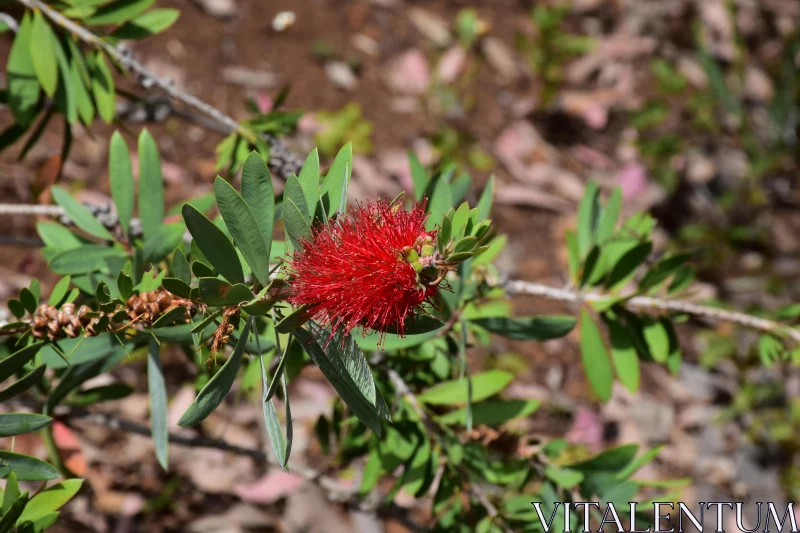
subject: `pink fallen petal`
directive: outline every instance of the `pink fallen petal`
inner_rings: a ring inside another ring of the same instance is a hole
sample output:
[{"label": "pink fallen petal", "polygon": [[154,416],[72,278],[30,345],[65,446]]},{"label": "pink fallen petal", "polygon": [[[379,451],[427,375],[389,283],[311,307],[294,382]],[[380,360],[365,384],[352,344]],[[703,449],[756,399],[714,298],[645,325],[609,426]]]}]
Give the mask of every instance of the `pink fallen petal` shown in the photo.
[{"label": "pink fallen petal", "polygon": [[449,84],[457,80],[466,66],[467,54],[463,47],[459,46],[453,46],[442,55],[437,66],[437,72],[439,79],[442,83]]},{"label": "pink fallen petal", "polygon": [[430,83],[430,69],[427,59],[420,49],[413,49],[404,53],[395,59],[389,64],[386,77],[387,84],[395,91],[403,94],[420,95],[426,92]]},{"label": "pink fallen petal", "polygon": [[566,439],[569,443],[584,445],[592,451],[598,451],[602,448],[603,442],[603,425],[598,414],[585,408],[579,408],[575,414],[573,421],[572,426],[566,435]]},{"label": "pink fallen petal", "polygon": [[268,504],[273,503],[286,496],[294,492],[304,484],[304,480],[300,476],[279,470],[273,470],[253,483],[234,486],[233,492],[244,501],[261,504]]},{"label": "pink fallen petal", "polygon": [[640,163],[630,163],[621,169],[617,178],[618,182],[622,189],[624,200],[632,199],[646,192],[648,184],[648,177],[645,169]]},{"label": "pink fallen petal", "polygon": [[262,92],[257,93],[254,99],[256,104],[258,108],[261,113],[269,113],[272,109],[273,105],[273,101],[271,97],[268,93],[262,91]]}]

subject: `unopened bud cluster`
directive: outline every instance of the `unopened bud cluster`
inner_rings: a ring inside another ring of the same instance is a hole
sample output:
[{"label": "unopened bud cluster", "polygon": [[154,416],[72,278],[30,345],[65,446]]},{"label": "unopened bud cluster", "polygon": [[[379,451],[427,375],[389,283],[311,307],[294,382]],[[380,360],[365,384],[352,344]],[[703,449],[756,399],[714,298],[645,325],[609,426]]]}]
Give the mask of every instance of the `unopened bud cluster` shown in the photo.
[{"label": "unopened bud cluster", "polygon": [[53,341],[66,337],[73,338],[78,336],[84,328],[88,336],[93,336],[99,333],[92,327],[98,323],[98,318],[89,316],[92,311],[88,306],[82,305],[77,311],[74,303],[66,303],[59,309],[52,305],[42,304],[36,310],[31,321],[31,329],[33,337],[41,339],[46,338]]},{"label": "unopened bud cluster", "polygon": [[191,300],[174,296],[166,290],[160,289],[159,290],[132,295],[126,302],[126,306],[125,310],[130,321],[136,321],[146,326],[149,326],[165,313],[179,306],[186,308],[186,321],[189,321],[197,314],[199,306]]}]

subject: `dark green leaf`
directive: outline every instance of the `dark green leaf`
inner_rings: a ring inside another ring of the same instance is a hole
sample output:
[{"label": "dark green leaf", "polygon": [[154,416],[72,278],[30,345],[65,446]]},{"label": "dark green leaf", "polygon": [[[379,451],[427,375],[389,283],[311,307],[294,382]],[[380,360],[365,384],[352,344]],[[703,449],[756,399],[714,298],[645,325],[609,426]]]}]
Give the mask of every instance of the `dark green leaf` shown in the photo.
[{"label": "dark green leaf", "polygon": [[234,381],[240,365],[250,331],[250,321],[247,321],[231,356],[219,370],[202,389],[194,401],[182,416],[178,423],[182,427],[190,427],[198,424],[203,420],[221,404]]},{"label": "dark green leaf", "polygon": [[141,14],[129,21],[112,33],[112,37],[123,40],[134,39],[142,39],[162,32],[167,29],[175,23],[180,15],[180,11],[176,9],[166,8],[156,9]]},{"label": "dark green leaf", "polygon": [[606,287],[612,290],[619,288],[629,281],[634,275],[637,269],[647,258],[652,250],[652,244],[649,242],[645,242],[634,247],[625,253],[612,268],[606,283]]},{"label": "dark green leaf", "polygon": [[596,471],[603,472],[610,472],[616,474],[630,464],[637,452],[638,448],[638,444],[629,444],[616,447],[606,450],[595,456],[587,460],[568,465],[570,469],[580,470],[586,472],[592,472]]},{"label": "dark green leaf", "polygon": [[58,186],[51,186],[52,195],[57,204],[61,206],[76,226],[93,236],[105,240],[113,240],[113,236],[109,232],[88,210],[88,209],[75,200],[67,191]]},{"label": "dark green leaf", "polygon": [[[280,422],[274,404],[274,400],[263,400],[263,412],[265,423],[271,446],[280,465],[285,471],[288,461],[287,448],[287,444],[284,438]],[[262,395],[266,395],[269,388],[263,356],[259,356],[262,380]]]},{"label": "dark green leaf", "polygon": [[[22,513],[28,501],[28,493],[27,491],[17,497],[14,502],[10,504],[7,510],[0,519],[0,530],[4,533],[9,533],[14,531],[14,527],[18,518]],[[0,474],[7,471],[7,465],[2,465],[6,468],[0,469]]]},{"label": "dark green leaf", "polygon": [[337,357],[329,357],[319,345],[312,334],[301,328],[296,330],[294,334],[299,340],[302,347],[331,383],[346,404],[358,418],[366,426],[379,436],[381,435],[381,424],[379,415],[374,405],[366,399],[352,379],[342,360]]},{"label": "dark green leaf", "polygon": [[23,434],[35,431],[49,424],[53,420],[49,417],[44,415],[31,413],[5,413],[0,415],[0,438]]},{"label": "dark green leaf", "polygon": [[327,195],[329,203],[327,214],[331,216],[339,210],[342,198],[346,191],[352,171],[352,144],[348,143],[339,151],[321,186],[320,191],[321,196]]},{"label": "dark green leaf", "polygon": [[23,377],[0,392],[0,402],[4,402],[24,392],[39,382],[43,375],[46,369],[46,365],[40,365]]},{"label": "dark green leaf", "polygon": [[134,208],[134,179],[129,150],[126,143],[119,131],[115,131],[112,135],[109,150],[109,175],[112,198],[116,207],[119,223],[127,235]]},{"label": "dark green leaf", "polygon": [[8,301],[8,305],[9,309],[14,315],[17,319],[21,319],[25,316],[26,312],[25,308],[21,301],[16,299],[12,299]]},{"label": "dark green leaf", "polygon": [[18,31],[9,54],[6,70],[8,94],[8,103],[19,126],[13,126],[5,131],[10,131],[12,127],[21,135],[32,122],[38,111],[40,88],[32,57],[31,50],[34,44],[32,37],[32,30],[33,22],[30,14],[27,10],[20,23]]},{"label": "dark green leaf", "polygon": [[104,269],[106,264],[105,259],[112,258],[126,259],[127,257],[121,250],[107,246],[90,244],[61,252],[54,256],[49,265],[53,272],[59,274],[82,274],[89,273]]},{"label": "dark green leaf", "polygon": [[151,339],[149,345],[147,369],[151,427],[151,431],[157,459],[164,470],[168,470],[168,447],[167,392],[159,352],[159,346],[155,339]]},{"label": "dark green leaf", "polygon": [[[14,473],[20,481],[45,481],[58,478],[59,474],[56,469],[47,463],[39,459],[25,455],[15,453],[6,451],[0,451],[0,461],[8,465],[10,472]],[[8,474],[4,474],[1,478],[6,478]]]},{"label": "dark green leaf", "polygon": [[[418,395],[418,401],[433,405],[462,405],[468,402],[468,384],[466,378],[441,383],[430,388]],[[472,402],[478,402],[502,392],[513,379],[513,375],[507,372],[499,370],[491,370],[471,376],[472,386]]]},{"label": "dark green leaf", "polygon": [[286,231],[295,249],[300,249],[302,246],[302,239],[311,237],[312,232],[305,215],[300,209],[290,198],[284,198],[284,210],[283,214]]},{"label": "dark green leaf", "polygon": [[587,185],[579,206],[578,215],[577,241],[578,247],[579,257],[584,258],[592,246],[596,243],[598,223],[602,213],[602,209],[599,202],[599,189],[595,181],[591,180]]},{"label": "dark green leaf", "polygon": [[33,314],[36,309],[37,305],[36,300],[30,290],[26,288],[22,288],[20,291],[20,301],[27,312]]},{"label": "dark green leaf", "polygon": [[167,290],[171,293],[184,298],[189,298],[191,295],[191,287],[187,283],[180,279],[176,278],[165,277],[162,282],[163,286]]},{"label": "dark green leaf", "polygon": [[172,258],[172,271],[173,277],[182,281],[188,285],[191,281],[191,270],[187,258],[183,251],[179,247],[175,249]]},{"label": "dark green leaf", "polygon": [[187,227],[192,235],[199,248],[214,268],[226,279],[232,283],[244,283],[244,276],[241,265],[233,245],[219,228],[190,204],[185,204],[182,210],[183,217]]},{"label": "dark green leaf", "polygon": [[491,317],[475,319],[470,321],[493,332],[511,339],[524,340],[532,340],[540,342],[566,336],[574,327],[577,321],[571,316],[537,316],[535,317]]},{"label": "dark green leaf", "polygon": [[202,300],[209,305],[214,306],[227,306],[236,305],[242,302],[253,300],[253,293],[246,285],[240,284],[231,285],[217,278],[201,278],[199,281],[199,293]]},{"label": "dark green leaf", "polygon": [[[18,481],[16,475],[10,472],[7,479],[4,491],[2,495],[2,505],[0,508],[0,516],[5,515],[9,510],[14,502],[20,497],[20,493]],[[7,469],[7,466],[0,466],[0,469]],[[13,520],[10,524],[14,524]]]},{"label": "dark green leaf", "polygon": [[613,373],[606,349],[600,332],[589,313],[586,309],[581,309],[580,327],[581,331],[580,347],[582,360],[585,372],[593,391],[603,401],[607,401],[611,395],[613,383]]},{"label": "dark green leaf", "polygon": [[646,291],[656,286],[664,281],[686,263],[691,258],[691,254],[678,254],[661,260],[657,264],[650,268],[639,283],[639,290]]},{"label": "dark green leaf", "polygon": [[142,129],[138,139],[139,181],[138,185],[139,211],[146,249],[149,240],[157,235],[164,219],[164,185],[158,148],[154,139],[147,129]]},{"label": "dark green leaf", "polygon": [[101,386],[79,391],[63,403],[73,407],[87,407],[94,404],[122,399],[129,396],[135,391],[130,386],[120,383],[116,383],[108,385]]},{"label": "dark green leaf", "polygon": [[220,212],[236,244],[255,276],[263,286],[268,284],[270,271],[268,246],[260,232],[256,218],[246,202],[230,184],[218,176],[215,181],[214,188]]},{"label": "dark green leaf", "polygon": [[[492,427],[498,426],[512,420],[529,416],[538,409],[541,402],[537,400],[489,400],[472,405],[472,419],[473,425],[486,425]],[[464,407],[441,416],[437,418],[441,423],[466,425],[467,413]]]},{"label": "dark green leaf", "polygon": [[102,52],[98,51],[93,54],[86,57],[89,61],[90,71],[92,79],[92,90],[95,100],[98,112],[103,121],[109,124],[113,121],[115,114],[115,86],[112,74]]},{"label": "dark green leaf", "polygon": [[166,258],[170,252],[174,250],[182,241],[185,233],[185,228],[183,224],[179,222],[173,223],[161,224],[150,237],[146,237],[143,248],[143,258],[145,262],[156,263]]},{"label": "dark green leaf", "polygon": [[0,361],[0,383],[23,368],[36,354],[42,347],[45,343],[40,341],[23,348],[13,353]]},{"label": "dark green leaf", "polygon": [[376,389],[371,370],[363,353],[350,334],[344,335],[341,329],[333,333],[314,322],[310,322],[311,330],[318,344],[325,347],[325,354],[331,360],[338,358],[344,366],[352,380],[356,385],[363,396],[374,406],[376,405]]},{"label": "dark green leaf", "polygon": [[307,322],[310,318],[308,311],[308,306],[304,305],[293,311],[275,324],[275,328],[276,332],[284,334],[292,332]]},{"label": "dark green leaf", "polygon": [[250,209],[257,225],[267,253],[271,250],[272,237],[275,217],[274,194],[270,173],[260,156],[252,152],[244,164],[242,172],[242,182],[241,186],[242,196]]}]

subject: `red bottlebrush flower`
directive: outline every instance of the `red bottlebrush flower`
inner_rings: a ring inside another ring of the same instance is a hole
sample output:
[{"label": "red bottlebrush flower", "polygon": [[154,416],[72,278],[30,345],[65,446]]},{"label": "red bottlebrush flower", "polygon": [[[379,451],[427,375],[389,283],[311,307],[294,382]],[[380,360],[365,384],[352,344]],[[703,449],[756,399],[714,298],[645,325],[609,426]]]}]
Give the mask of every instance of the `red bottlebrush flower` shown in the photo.
[{"label": "red bottlebrush flower", "polygon": [[365,334],[370,330],[384,332],[392,326],[400,335],[404,335],[404,322],[426,303],[431,301],[438,291],[439,280],[433,267],[435,253],[433,243],[436,231],[425,231],[426,215],[423,202],[418,203],[409,211],[383,200],[369,202],[350,209],[348,214],[326,225],[316,225],[310,238],[302,241],[302,247],[289,259],[287,271],[292,278],[288,301],[296,306],[308,304],[313,318],[332,330],[348,333],[358,325]]}]

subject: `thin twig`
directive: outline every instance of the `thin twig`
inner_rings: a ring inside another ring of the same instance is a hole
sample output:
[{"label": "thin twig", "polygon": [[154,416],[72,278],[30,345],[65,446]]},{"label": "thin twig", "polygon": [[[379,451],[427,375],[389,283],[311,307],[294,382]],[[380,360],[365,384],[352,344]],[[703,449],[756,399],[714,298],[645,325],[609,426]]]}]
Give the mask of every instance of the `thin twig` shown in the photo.
[{"label": "thin twig", "polygon": [[[624,306],[630,309],[685,313],[696,317],[736,324],[770,334],[787,336],[796,342],[800,344],[800,330],[775,321],[740,312],[732,311],[701,305],[683,300],[662,299],[644,296],[634,296],[623,301]],[[509,280],[502,285],[509,294],[516,295],[522,294],[543,297],[552,300],[577,303],[582,302],[601,302],[610,300],[610,295],[597,292],[582,292],[572,289],[557,288],[542,284],[532,282],[516,280]]]},{"label": "thin twig", "polygon": [[5,23],[11,31],[15,33],[19,31],[19,26],[17,21],[7,13],[0,13],[0,22]]},{"label": "thin twig", "polygon": [[[418,400],[407,384],[399,374],[394,369],[388,368],[387,374],[397,393],[403,397],[431,431],[441,436],[443,432],[437,423],[429,417],[420,404]],[[489,515],[493,517],[499,516],[499,512],[497,508],[478,487],[473,483],[469,483],[468,490],[481,504]],[[468,478],[468,474],[464,468],[459,465],[457,467],[462,475]]]},{"label": "thin twig", "polygon": [[[398,507],[392,503],[385,503],[383,497],[371,498],[369,502],[362,502],[357,487],[344,487],[335,479],[325,475],[315,469],[299,465],[293,464],[289,470],[308,481],[318,485],[327,492],[330,499],[363,511],[376,512],[381,515],[399,520],[412,531],[424,531],[425,529],[409,519],[407,510]],[[231,444],[222,439],[214,439],[198,436],[187,436],[170,433],[168,439],[170,443],[189,447],[215,449],[249,457],[261,463],[272,463],[279,466],[274,456],[259,449],[247,448]],[[90,424],[101,425],[113,430],[142,435],[150,437],[152,435],[150,427],[104,413],[92,413],[73,411],[66,416],[71,420],[79,420]]]},{"label": "thin twig", "polygon": [[[82,41],[104,51],[117,62],[122,69],[136,75],[140,84],[147,90],[157,87],[171,98],[201,113],[220,125],[219,130],[224,133],[236,133],[252,144],[259,138],[258,134],[219,109],[195,96],[177,87],[171,78],[160,76],[146,67],[132,55],[131,51],[122,45],[113,46],[79,24],[63,15],[40,0],[16,0],[21,4],[31,9],[39,9],[46,16]],[[271,170],[282,179],[286,179],[293,173],[297,173],[303,162],[277,137],[268,134],[261,136],[270,147],[270,158],[268,163]]]},{"label": "thin twig", "polygon": [[58,205],[21,204],[0,204],[0,215],[19,215],[42,216],[49,216],[56,217],[64,215],[65,213],[64,209]]}]

